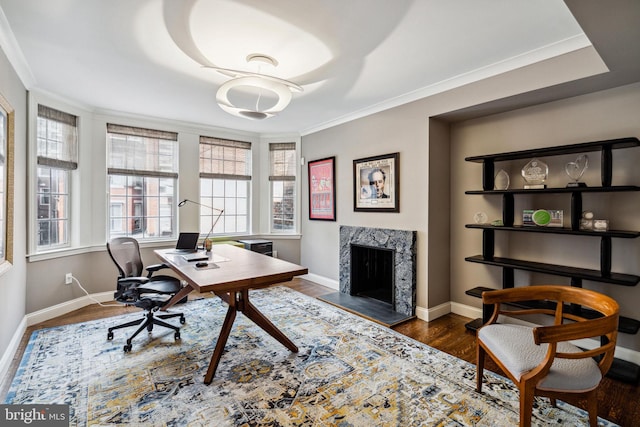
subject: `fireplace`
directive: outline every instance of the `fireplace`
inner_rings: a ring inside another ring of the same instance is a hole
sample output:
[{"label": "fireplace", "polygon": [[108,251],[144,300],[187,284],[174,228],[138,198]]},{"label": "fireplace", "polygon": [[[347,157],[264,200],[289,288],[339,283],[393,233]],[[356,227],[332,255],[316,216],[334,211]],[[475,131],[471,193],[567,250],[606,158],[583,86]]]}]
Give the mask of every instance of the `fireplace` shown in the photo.
[{"label": "fireplace", "polygon": [[[340,226],[339,285],[339,292],[323,296],[323,300],[361,314],[383,324],[390,326],[415,317],[416,305],[416,231],[362,227]],[[384,277],[384,286],[380,283]],[[358,280],[364,277],[363,281]]]},{"label": "fireplace", "polygon": [[386,303],[393,307],[394,271],[394,251],[390,249],[351,244],[351,284],[350,295],[372,298]]}]

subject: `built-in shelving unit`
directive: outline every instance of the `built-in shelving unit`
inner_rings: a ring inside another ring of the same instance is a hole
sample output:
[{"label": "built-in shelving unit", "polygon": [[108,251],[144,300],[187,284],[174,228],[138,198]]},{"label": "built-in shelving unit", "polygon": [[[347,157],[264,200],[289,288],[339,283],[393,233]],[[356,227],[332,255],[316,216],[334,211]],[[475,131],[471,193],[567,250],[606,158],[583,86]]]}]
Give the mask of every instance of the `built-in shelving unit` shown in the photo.
[{"label": "built-in shelving unit", "polygon": [[[635,287],[640,281],[640,276],[611,272],[612,238],[632,239],[640,237],[640,231],[622,230],[597,231],[593,230],[581,230],[579,225],[582,212],[582,194],[610,192],[640,192],[640,186],[612,186],[612,173],[613,169],[612,150],[640,146],[640,139],[633,137],[561,146],[469,157],[464,160],[483,164],[482,183],[483,190],[465,191],[466,195],[498,195],[502,197],[502,221],[504,225],[498,226],[486,224],[466,224],[466,228],[483,230],[482,254],[466,257],[465,261],[495,266],[502,268],[502,288],[514,287],[514,270],[523,270],[571,278],[571,286],[582,287],[582,281],[586,280],[629,287]],[[533,189],[516,189],[494,190],[495,162],[589,152],[601,151],[601,186]],[[600,264],[598,269],[581,268],[494,256],[496,232],[556,234],[597,237],[601,239],[600,250]],[[570,226],[561,228],[514,225],[514,196],[522,194],[564,194],[571,195]],[[632,363],[616,359],[609,375],[620,380],[637,383],[640,379],[640,367]],[[619,332],[635,334],[640,330],[640,321],[626,317],[620,317]],[[483,318],[467,323],[467,329],[475,330],[488,320],[490,312],[488,307],[483,307]],[[480,298],[483,292],[492,288],[476,287],[465,292],[469,295]],[[568,309],[586,316],[597,315],[579,307],[570,306]]]}]

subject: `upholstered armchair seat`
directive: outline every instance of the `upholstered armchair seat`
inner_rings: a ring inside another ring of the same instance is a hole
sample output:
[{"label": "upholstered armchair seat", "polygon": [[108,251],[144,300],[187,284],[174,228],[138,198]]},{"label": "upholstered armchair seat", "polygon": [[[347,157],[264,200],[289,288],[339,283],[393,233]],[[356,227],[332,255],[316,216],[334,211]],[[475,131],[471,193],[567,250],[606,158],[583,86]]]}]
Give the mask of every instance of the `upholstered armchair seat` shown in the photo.
[{"label": "upholstered armchair seat", "polygon": [[[507,324],[492,324],[479,330],[479,336],[486,348],[502,362],[504,366],[513,376],[519,380],[526,374],[541,364],[545,359],[548,349],[548,344],[535,345],[533,337],[533,328],[521,325]],[[555,358],[548,374],[538,383],[537,388],[541,390],[569,391],[574,392],[585,392],[596,388],[602,379],[602,375],[597,363],[594,359],[588,358],[573,360],[569,359]],[[557,352],[566,353],[581,353],[583,350],[567,342],[558,342]]]}]

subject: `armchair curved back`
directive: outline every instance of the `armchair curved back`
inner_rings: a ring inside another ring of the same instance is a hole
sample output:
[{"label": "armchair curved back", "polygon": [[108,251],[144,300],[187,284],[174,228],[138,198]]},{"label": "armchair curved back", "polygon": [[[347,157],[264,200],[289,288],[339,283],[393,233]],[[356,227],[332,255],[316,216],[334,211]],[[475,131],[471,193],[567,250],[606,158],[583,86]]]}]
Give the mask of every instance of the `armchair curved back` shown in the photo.
[{"label": "armchair curved back", "polygon": [[[554,358],[576,359],[602,355],[598,364],[603,376],[612,365],[617,337],[617,330],[619,318],[619,304],[613,299],[595,291],[567,286],[547,285],[505,289],[487,292],[482,294],[483,304],[494,304],[494,312],[488,324],[495,323],[500,314],[516,315],[545,314],[554,315],[554,324],[550,326],[540,326],[533,328],[534,343],[538,344],[545,343],[550,344],[546,365],[547,372]],[[599,347],[579,353],[559,353],[555,345],[559,342],[577,340],[586,338],[600,338],[602,343]],[[531,306],[513,310],[504,310],[501,305],[506,303],[525,303]],[[585,308],[596,314],[585,318]],[[530,301],[542,302],[534,305]],[[566,319],[573,323],[565,323]]]},{"label": "armchair curved back", "polygon": [[[596,388],[613,363],[619,317],[619,307],[616,301],[608,296],[593,291],[575,287],[551,285],[541,285],[482,292],[483,304],[494,305],[493,313],[487,323],[477,331],[477,391],[482,392],[482,376],[485,354],[490,356],[509,378],[518,386],[520,393],[520,426],[530,426],[534,395],[550,397],[554,407],[556,398],[578,404],[581,398],[586,398],[590,426],[597,426],[597,403]],[[553,316],[553,325],[532,327],[507,323],[496,324],[500,315],[517,316],[530,315],[544,314]],[[593,349],[585,350],[569,342],[587,338],[597,338],[600,344]]]}]

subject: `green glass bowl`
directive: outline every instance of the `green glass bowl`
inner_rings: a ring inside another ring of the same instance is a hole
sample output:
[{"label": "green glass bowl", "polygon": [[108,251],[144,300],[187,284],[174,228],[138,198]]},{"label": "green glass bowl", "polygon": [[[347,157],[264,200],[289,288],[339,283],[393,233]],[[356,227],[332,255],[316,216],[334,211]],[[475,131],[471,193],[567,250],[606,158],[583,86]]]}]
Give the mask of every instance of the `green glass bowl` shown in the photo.
[{"label": "green glass bowl", "polygon": [[543,210],[537,210],[533,213],[532,218],[533,222],[537,225],[541,226],[545,226],[549,224],[551,221],[551,215],[547,210],[541,209]]}]

